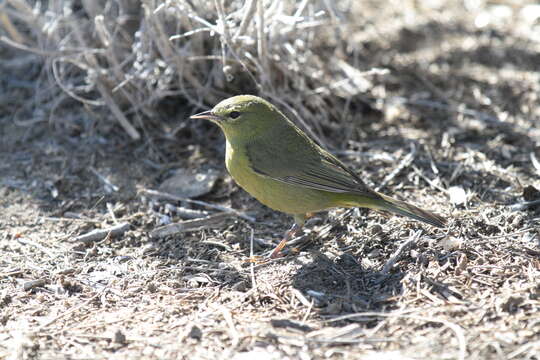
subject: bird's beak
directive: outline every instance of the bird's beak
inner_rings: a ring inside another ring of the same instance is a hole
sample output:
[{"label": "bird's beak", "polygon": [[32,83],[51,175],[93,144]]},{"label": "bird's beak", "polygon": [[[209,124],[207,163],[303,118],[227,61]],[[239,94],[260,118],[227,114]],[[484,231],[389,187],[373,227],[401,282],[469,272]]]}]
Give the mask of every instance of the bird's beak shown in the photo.
[{"label": "bird's beak", "polygon": [[209,120],[214,122],[218,122],[221,118],[213,113],[212,110],[209,110],[190,116],[190,119],[202,119]]}]

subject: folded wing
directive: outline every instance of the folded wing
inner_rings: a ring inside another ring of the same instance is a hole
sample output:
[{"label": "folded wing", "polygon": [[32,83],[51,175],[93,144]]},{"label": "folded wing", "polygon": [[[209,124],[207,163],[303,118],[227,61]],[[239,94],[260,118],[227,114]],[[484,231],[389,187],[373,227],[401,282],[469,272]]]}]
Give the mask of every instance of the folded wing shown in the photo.
[{"label": "folded wing", "polygon": [[[266,176],[279,181],[298,186],[338,193],[355,193],[377,199],[381,197],[369,188],[356,173],[349,169],[340,161],[317,145],[302,133],[287,131],[280,134],[287,134],[285,139],[278,144],[269,137],[255,140],[247,145],[247,153],[253,171],[262,176]],[[282,150],[284,145],[286,151]]]}]

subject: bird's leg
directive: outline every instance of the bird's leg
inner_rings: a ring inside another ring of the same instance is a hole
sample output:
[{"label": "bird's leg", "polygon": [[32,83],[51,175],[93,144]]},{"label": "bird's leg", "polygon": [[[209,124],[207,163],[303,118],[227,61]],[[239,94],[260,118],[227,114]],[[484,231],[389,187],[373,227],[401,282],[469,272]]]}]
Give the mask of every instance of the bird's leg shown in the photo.
[{"label": "bird's leg", "polygon": [[251,256],[246,262],[251,263],[265,263],[273,259],[281,257],[281,251],[286,245],[288,241],[292,239],[303,226],[306,219],[312,214],[298,214],[293,216],[295,221],[292,227],[286,232],[284,237],[278,245],[274,249],[271,254],[266,257],[255,256]]},{"label": "bird's leg", "polygon": [[270,259],[274,259],[280,257],[281,257],[281,250],[286,246],[287,242],[291,240],[296,234],[300,228],[300,226],[295,222],[291,228],[285,233],[285,235],[278,245],[276,246],[272,252],[268,257]]},{"label": "bird's leg", "polygon": [[268,259],[273,259],[277,258],[281,256],[281,250],[286,246],[287,242],[291,240],[298,232],[303,226],[308,215],[306,214],[295,214],[294,217],[294,223],[292,227],[286,232],[284,237],[268,257]]}]

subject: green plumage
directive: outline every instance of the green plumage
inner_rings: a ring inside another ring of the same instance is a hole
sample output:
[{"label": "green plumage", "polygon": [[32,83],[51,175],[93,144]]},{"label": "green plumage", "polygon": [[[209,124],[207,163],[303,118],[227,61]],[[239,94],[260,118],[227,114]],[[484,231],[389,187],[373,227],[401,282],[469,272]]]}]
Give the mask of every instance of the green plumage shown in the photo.
[{"label": "green plumage", "polygon": [[226,166],[231,175],[239,185],[265,205],[273,209],[294,215],[297,223],[301,223],[307,214],[335,207],[362,207],[393,212],[440,227],[445,225],[444,218],[406,203],[375,192],[365,185],[361,178],[335,157],[320,147],[270,103],[255,96],[244,95],[226,99],[210,110],[192,117],[213,120],[223,131],[226,138]]}]

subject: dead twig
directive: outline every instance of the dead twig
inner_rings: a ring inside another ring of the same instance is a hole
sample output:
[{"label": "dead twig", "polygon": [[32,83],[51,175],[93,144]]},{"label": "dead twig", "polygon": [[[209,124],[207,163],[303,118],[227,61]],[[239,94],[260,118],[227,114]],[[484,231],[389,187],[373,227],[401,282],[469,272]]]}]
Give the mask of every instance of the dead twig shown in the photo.
[{"label": "dead twig", "polygon": [[183,207],[170,205],[171,204],[166,204],[166,208],[171,210],[178,216],[185,219],[193,219],[202,218],[207,216],[211,214],[208,211],[191,209]]},{"label": "dead twig", "polygon": [[414,160],[417,150],[415,143],[411,142],[410,148],[411,148],[410,152],[404,157],[396,168],[389,174],[384,178],[380,185],[375,188],[376,191],[380,191],[382,189],[400,173],[404,169],[410,165]]},{"label": "dead twig", "polygon": [[38,280],[33,280],[25,282],[23,285],[23,289],[26,291],[27,291],[36,287],[44,286],[47,282],[47,280],[45,279],[36,279]]},{"label": "dead twig", "polygon": [[102,229],[96,229],[88,233],[73,238],[72,242],[80,242],[88,244],[101,240],[108,236],[117,236],[122,234],[127,231],[130,227],[130,223],[122,223],[108,228]]},{"label": "dead twig", "polygon": [[117,192],[119,189],[119,187],[113,184],[104,176],[99,173],[94,167],[90,167],[89,170],[101,181],[105,184],[105,188],[107,191],[108,192]]},{"label": "dead twig", "polygon": [[[6,13],[0,10],[0,24],[2,24],[4,28],[15,42],[20,44],[28,42],[28,41],[27,37],[17,30],[17,28],[6,14]],[[0,4],[0,8],[2,7]],[[5,3],[1,4],[4,5]]]},{"label": "dead twig", "polygon": [[402,257],[404,253],[412,248],[416,243],[420,237],[421,233],[421,230],[414,232],[410,238],[410,239],[403,243],[389,259],[384,266],[382,270],[382,274],[388,274],[397,261]]},{"label": "dead twig", "polygon": [[446,194],[448,194],[448,191],[442,187],[436,184],[430,179],[421,172],[417,167],[413,165],[412,168],[416,174],[420,176],[423,179],[433,188],[442,192]]},{"label": "dead twig", "polygon": [[336,322],[346,320],[359,320],[363,318],[400,318],[421,321],[428,323],[431,322],[441,324],[454,332],[458,341],[459,355],[458,359],[465,359],[467,355],[467,344],[463,328],[456,324],[446,320],[437,318],[412,315],[401,313],[393,313],[371,312],[367,312],[363,313],[349,314],[330,318],[324,322]]},{"label": "dead twig", "polygon": [[0,274],[0,278],[15,276],[17,276],[22,274],[25,272],[21,269],[16,269],[8,271],[1,273]]},{"label": "dead twig", "polygon": [[22,244],[27,245],[34,247],[38,249],[47,255],[52,259],[56,257],[56,255],[54,254],[48,249],[34,241],[31,240],[23,237],[19,237],[16,241]]},{"label": "dead twig", "polygon": [[[250,274],[252,286],[253,289],[258,289],[256,280],[254,268],[256,263],[252,262],[250,264]],[[254,232],[253,228],[250,227],[250,258],[254,258]]]},{"label": "dead twig", "polygon": [[233,41],[236,41],[236,39],[244,34],[248,26],[254,17],[255,16],[253,16],[257,7],[257,0],[248,0],[248,1],[245,5],[247,10],[244,13],[239,27],[233,38]]},{"label": "dead twig", "polygon": [[51,325],[60,319],[66,316],[75,312],[85,306],[89,304],[97,298],[104,294],[107,289],[107,287],[106,286],[103,290],[97,293],[93,296],[89,298],[89,299],[78,305],[73,307],[67,311],[62,313],[48,321],[39,326],[36,332],[38,332],[42,331],[47,327]]},{"label": "dead twig", "polygon": [[102,96],[101,96],[119,123],[133,140],[139,140],[141,136],[139,132],[135,128],[129,121],[115,101],[114,98],[108,89],[102,82],[101,80],[97,80],[97,87]]},{"label": "dead twig", "polygon": [[194,204],[199,205],[218,210],[225,212],[231,213],[246,220],[250,222],[256,222],[255,218],[254,218],[236,210],[224,206],[208,203],[203,201],[190,199],[181,197],[171,194],[155,190],[147,189],[141,189],[140,193],[156,198],[158,198],[176,201],[183,201]]},{"label": "dead twig", "polygon": [[185,221],[166,225],[160,227],[150,232],[150,238],[162,238],[166,236],[172,235],[189,231],[197,231],[213,225],[220,224],[225,218],[231,217],[231,213],[224,212],[212,215],[205,218]]},{"label": "dead twig", "polygon": [[535,201],[530,201],[518,203],[508,206],[511,211],[522,211],[540,206],[540,200],[533,200]]}]

